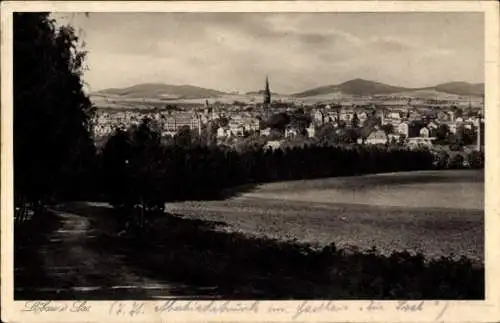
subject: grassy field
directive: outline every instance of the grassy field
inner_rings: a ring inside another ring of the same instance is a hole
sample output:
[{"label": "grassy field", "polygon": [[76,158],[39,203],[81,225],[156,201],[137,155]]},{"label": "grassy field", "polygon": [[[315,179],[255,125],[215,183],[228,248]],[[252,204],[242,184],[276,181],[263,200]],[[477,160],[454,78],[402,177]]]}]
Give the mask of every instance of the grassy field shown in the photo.
[{"label": "grassy field", "polygon": [[406,250],[420,252],[430,258],[453,255],[464,256],[480,261],[484,261],[484,176],[482,171],[431,171],[354,177],[272,183],[258,186],[255,190],[227,200],[219,201],[192,201],[168,204],[168,212],[183,214],[186,218],[216,221],[221,223],[216,229],[227,232],[239,232],[249,236],[310,243],[321,247],[334,242],[339,246],[365,250],[374,247],[386,254],[396,251]]},{"label": "grassy field", "polygon": [[[441,172],[418,172],[264,184],[237,197],[222,201],[174,203],[168,205],[168,213],[148,216],[147,231],[137,234],[122,234],[122,213],[106,204],[82,202],[59,205],[46,216],[15,233],[15,299],[162,299],[175,297],[206,299],[484,299],[483,233],[482,186],[483,176],[481,172],[461,171]],[[357,252],[344,248],[347,244],[363,250]],[[469,258],[451,259],[450,254]]]}]

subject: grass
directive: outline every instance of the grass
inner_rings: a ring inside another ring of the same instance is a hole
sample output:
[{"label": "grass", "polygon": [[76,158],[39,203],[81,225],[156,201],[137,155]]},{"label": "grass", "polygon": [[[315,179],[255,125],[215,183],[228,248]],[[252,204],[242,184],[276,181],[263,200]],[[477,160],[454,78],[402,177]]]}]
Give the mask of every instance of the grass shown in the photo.
[{"label": "grass", "polygon": [[394,251],[410,250],[423,253],[427,257],[447,256],[452,253],[480,261],[484,260],[484,212],[482,208],[482,185],[476,176],[482,176],[473,171],[445,171],[374,175],[345,178],[335,178],[274,183],[260,185],[237,197],[221,201],[190,201],[167,204],[168,211],[183,215],[187,218],[222,222],[225,226],[218,226],[217,230],[240,232],[257,237],[285,240],[296,239],[301,242],[326,246],[333,242],[339,247],[345,248],[351,245],[366,250],[375,245],[379,251],[386,255]]},{"label": "grass", "polygon": [[[139,276],[183,286],[170,291],[171,296],[198,298],[251,299],[484,299],[484,265],[474,259],[462,257],[458,259],[445,251],[441,257],[431,258],[426,254],[406,251],[394,251],[394,242],[390,242],[391,250],[344,249],[339,243],[308,244],[304,242],[270,238],[267,233],[261,236],[221,229],[229,224],[229,219],[235,220],[237,225],[258,223],[264,230],[277,229],[279,234],[293,226],[299,232],[311,231],[312,226],[322,227],[330,241],[342,235],[361,242],[360,226],[365,226],[375,242],[396,232],[405,238],[417,237],[441,248],[451,240],[474,246],[483,244],[478,230],[483,230],[482,218],[477,222],[478,215],[452,209],[445,212],[412,209],[394,212],[390,207],[382,207],[331,204],[327,209],[317,203],[302,204],[277,213],[272,203],[281,209],[291,202],[257,200],[250,213],[239,198],[216,202],[220,212],[226,212],[226,217],[214,216],[209,209],[201,208],[204,218],[186,217],[185,213],[160,214],[148,217],[149,227],[142,235],[121,235],[120,219],[124,215],[108,207],[77,203],[61,206],[62,210],[84,217],[89,221],[94,237],[81,243],[105,258],[120,255],[127,269]],[[43,259],[39,258],[36,249],[51,231],[58,228],[58,219],[49,214],[15,232],[15,264],[17,268],[15,286],[57,286],[57,281],[48,281],[43,272]],[[303,187],[290,182],[288,187],[273,186],[267,193],[274,194],[284,189],[297,192]],[[366,186],[390,185],[385,176],[361,182]],[[328,189],[331,184],[325,181],[310,183],[307,189]],[[120,272],[122,267],[98,271],[98,281],[114,271]],[[463,173],[452,172],[454,180],[448,180],[452,186],[457,186]],[[420,173],[419,183],[432,181],[432,175]],[[343,222],[339,219],[344,211],[351,217],[350,222]],[[79,299],[96,299],[96,294],[78,295]],[[114,299],[120,295],[103,294],[101,299]],[[410,181],[402,175],[405,186]],[[461,255],[466,250],[458,246]],[[141,295],[136,299],[151,296]]]},{"label": "grass", "polygon": [[484,299],[484,267],[464,257],[458,261],[445,257],[429,261],[421,254],[411,254],[407,252],[394,252],[389,257],[374,251],[349,251],[338,249],[333,244],[320,249],[307,244],[251,237],[238,233],[221,232],[213,229],[219,224],[208,221],[185,219],[175,214],[165,215],[150,219],[150,229],[143,239],[132,236],[117,237],[114,232],[118,230],[116,217],[120,217],[109,209],[95,207],[88,210],[93,226],[102,228],[104,233],[94,240],[94,247],[105,253],[119,253],[126,256],[127,264],[155,279],[185,283],[193,287],[188,290],[177,291],[177,296],[192,295],[193,290],[199,290],[199,297],[214,297],[226,299],[417,299]]}]

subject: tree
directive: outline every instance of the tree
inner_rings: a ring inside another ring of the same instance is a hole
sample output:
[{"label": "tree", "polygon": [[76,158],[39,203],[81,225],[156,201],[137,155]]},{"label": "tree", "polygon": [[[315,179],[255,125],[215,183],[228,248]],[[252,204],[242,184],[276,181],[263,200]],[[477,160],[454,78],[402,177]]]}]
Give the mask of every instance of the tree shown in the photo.
[{"label": "tree", "polygon": [[386,134],[393,134],[394,132],[394,126],[391,124],[384,124],[386,125],[382,125],[381,128]]},{"label": "tree", "polygon": [[13,42],[14,118],[14,176],[15,195],[38,205],[44,204],[53,199],[67,194],[68,188],[86,186],[85,179],[93,159],[95,148],[91,137],[92,125],[91,121],[94,110],[90,101],[83,89],[82,75],[86,53],[82,48],[73,28],[69,26],[56,27],[55,21],[50,19],[48,13],[14,13]]},{"label": "tree", "polygon": [[351,127],[354,128],[358,128],[360,123],[359,117],[358,117],[357,113],[354,113],[353,117],[351,121]]},{"label": "tree", "polygon": [[477,151],[471,151],[467,156],[468,163],[472,169],[480,169],[484,168],[484,153]]},{"label": "tree", "polygon": [[337,135],[336,130],[330,122],[319,127],[316,132],[316,137],[320,143],[325,144],[337,144],[339,140],[339,136]]},{"label": "tree", "polygon": [[184,126],[179,129],[174,138],[175,144],[181,146],[188,147],[192,142],[194,138],[193,137],[193,133],[189,127],[188,126]]},{"label": "tree", "polygon": [[464,158],[460,153],[456,153],[455,155],[448,159],[448,168],[451,169],[459,169],[463,167],[464,159]]},{"label": "tree", "polygon": [[102,181],[103,187],[108,200],[114,207],[119,208],[123,207],[130,200],[128,196],[128,191],[130,184],[129,172],[132,155],[132,151],[131,140],[128,132],[121,129],[116,129],[114,133],[107,141],[102,151],[101,158],[101,168],[100,177]]},{"label": "tree", "polygon": [[442,142],[446,141],[450,133],[450,131],[449,126],[445,124],[441,124],[438,128],[436,134],[436,138],[438,142]]},{"label": "tree", "polygon": [[440,151],[435,157],[435,164],[436,168],[441,169],[442,169],[446,168],[449,162],[449,154],[445,151]]},{"label": "tree", "polygon": [[290,117],[285,113],[279,113],[272,115],[267,121],[267,126],[271,128],[272,129],[276,129],[282,131],[284,131],[285,127],[290,123]]}]

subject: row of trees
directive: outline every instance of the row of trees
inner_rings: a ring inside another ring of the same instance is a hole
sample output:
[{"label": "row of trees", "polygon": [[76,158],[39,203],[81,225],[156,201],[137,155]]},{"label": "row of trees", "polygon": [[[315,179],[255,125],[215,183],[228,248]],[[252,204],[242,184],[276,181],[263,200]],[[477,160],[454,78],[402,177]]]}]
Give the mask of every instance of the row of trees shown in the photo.
[{"label": "row of trees", "polygon": [[228,190],[254,183],[354,175],[372,173],[437,169],[484,168],[484,155],[480,152],[472,152],[465,156],[443,152],[436,154],[428,150],[409,150],[395,146],[372,146],[360,145],[338,146],[316,144],[275,150],[249,146],[239,151],[218,146],[196,145],[181,145],[175,140],[168,144],[162,143],[160,133],[151,128],[149,119],[145,119],[140,125],[126,131],[118,130],[109,140],[98,157],[98,180],[91,188],[99,187],[103,189],[101,197],[110,202],[125,214],[132,214],[136,206],[143,212],[163,211],[165,202],[180,200],[215,199],[225,196]]},{"label": "row of trees", "polygon": [[398,148],[359,146],[346,147],[317,145],[300,148],[288,148],[284,150],[264,150],[259,147],[251,147],[238,151],[215,146],[191,145],[167,144],[161,142],[160,134],[149,127],[149,120],[145,119],[139,127],[124,131],[119,130],[109,140],[98,157],[100,179],[106,190],[106,196],[116,204],[122,203],[151,205],[161,205],[167,200],[215,198],[224,189],[243,184],[273,181],[351,175],[367,173],[401,171],[433,168],[435,159],[432,153],[426,150],[412,151]]},{"label": "row of trees", "polygon": [[81,185],[94,162],[95,150],[91,135],[91,122],[94,111],[91,103],[84,91],[81,76],[84,70],[85,51],[73,28],[69,26],[57,26],[56,22],[50,18],[48,13],[13,13],[13,99],[14,111],[13,115],[14,143],[14,185],[16,202],[20,204],[32,203],[34,210],[49,202],[69,188]]}]

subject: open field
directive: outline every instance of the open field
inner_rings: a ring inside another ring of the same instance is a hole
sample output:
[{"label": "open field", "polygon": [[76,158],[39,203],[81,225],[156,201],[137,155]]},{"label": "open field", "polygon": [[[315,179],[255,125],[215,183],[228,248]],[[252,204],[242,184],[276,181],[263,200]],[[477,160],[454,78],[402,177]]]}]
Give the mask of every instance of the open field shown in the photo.
[{"label": "open field", "polygon": [[[163,299],[176,298],[223,299],[484,299],[484,268],[482,264],[484,247],[484,220],[482,208],[483,174],[479,171],[438,171],[405,173],[273,183],[258,186],[253,190],[223,201],[188,202],[168,204],[168,214],[161,214],[148,218],[150,228],[146,234],[138,236],[120,234],[120,219],[123,215],[106,204],[89,202],[69,203],[57,206],[47,215],[37,219],[25,230],[15,230],[15,299]],[[345,246],[367,249],[374,246],[381,252],[350,252]],[[397,250],[404,250],[423,252],[415,257]],[[448,257],[452,254],[470,257],[456,261]],[[438,256],[447,257],[435,260],[429,259]]]},{"label": "open field", "polygon": [[333,242],[340,246],[349,246],[365,249],[375,246],[386,254],[396,250],[420,251],[431,258],[453,254],[459,256],[463,255],[480,261],[484,260],[484,174],[480,171],[434,171],[405,173],[273,183],[262,185],[251,192],[223,201],[193,201],[168,204],[168,212],[183,214],[188,218],[223,222],[217,229],[232,232],[241,232],[251,236],[273,238],[281,240],[295,240],[323,246]]}]

